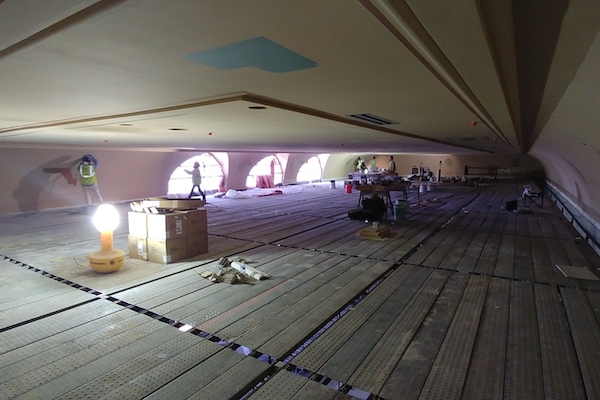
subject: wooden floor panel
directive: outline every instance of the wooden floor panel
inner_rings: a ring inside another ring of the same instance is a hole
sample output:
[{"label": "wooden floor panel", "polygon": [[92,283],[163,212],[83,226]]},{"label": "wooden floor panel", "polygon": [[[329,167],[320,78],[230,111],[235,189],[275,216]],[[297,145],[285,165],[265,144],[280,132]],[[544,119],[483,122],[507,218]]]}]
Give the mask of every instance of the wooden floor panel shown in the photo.
[{"label": "wooden floor panel", "polygon": [[[357,234],[370,223],[349,220],[347,212],[357,206],[359,193],[324,187],[283,188],[283,194],[234,200],[209,198],[208,211],[209,252],[185,261],[164,265],[128,258],[122,269],[113,274],[97,274],[87,267],[87,255],[99,249],[99,236],[81,209],[61,210],[1,217],[0,231],[0,399],[56,398],[159,399],[252,398],[409,399],[598,398],[600,331],[600,282],[566,278],[555,265],[585,266],[597,274],[600,258],[551,203],[523,205],[521,182],[476,187],[447,185],[421,193],[411,189],[406,219],[394,220],[392,212],[381,224],[390,228],[390,237],[368,241]],[[272,277],[252,285],[215,284],[199,276],[203,271],[218,271],[220,257],[243,258]],[[115,247],[127,249],[127,226],[121,225],[114,233]],[[517,200],[519,212],[505,210],[509,200]],[[116,206],[123,217],[130,210],[127,203]]]}]

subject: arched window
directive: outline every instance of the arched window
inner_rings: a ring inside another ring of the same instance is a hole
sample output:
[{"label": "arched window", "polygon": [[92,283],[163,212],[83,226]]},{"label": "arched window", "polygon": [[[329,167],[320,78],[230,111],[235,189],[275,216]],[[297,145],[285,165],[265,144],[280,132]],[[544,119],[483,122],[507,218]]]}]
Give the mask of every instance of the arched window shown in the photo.
[{"label": "arched window", "polygon": [[316,156],[312,157],[305,162],[300,168],[297,175],[296,182],[308,182],[319,181],[322,179],[323,171],[324,167],[329,156],[329,154],[323,154]]},{"label": "arched window", "polygon": [[250,171],[247,177],[246,184],[246,188],[267,187],[271,187],[270,182],[274,185],[281,185],[283,180],[282,168],[277,157],[273,155],[264,158],[257,163]]},{"label": "arched window", "polygon": [[206,193],[213,193],[218,191],[223,178],[223,174],[221,166],[215,158],[209,153],[204,153],[198,156],[195,156],[185,161],[173,171],[168,184],[168,195],[175,197],[185,197],[189,194],[192,187],[191,175],[185,172],[187,170],[191,171],[195,162],[200,163],[200,170],[202,178],[201,188]]}]

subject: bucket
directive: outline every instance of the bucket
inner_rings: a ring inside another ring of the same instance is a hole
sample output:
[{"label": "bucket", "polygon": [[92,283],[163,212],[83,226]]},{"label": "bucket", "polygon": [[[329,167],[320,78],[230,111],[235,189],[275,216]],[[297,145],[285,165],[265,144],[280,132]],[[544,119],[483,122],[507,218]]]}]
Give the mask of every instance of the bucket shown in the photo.
[{"label": "bucket", "polygon": [[336,185],[335,180],[330,180],[330,187],[331,189],[335,189],[336,187]]},{"label": "bucket", "polygon": [[404,220],[406,217],[406,212],[408,208],[408,202],[404,200],[400,200],[398,201],[397,201],[394,208],[394,212],[395,220]]},{"label": "bucket", "polygon": [[345,187],[345,192],[348,193],[352,193],[352,185],[350,184],[346,184]]}]

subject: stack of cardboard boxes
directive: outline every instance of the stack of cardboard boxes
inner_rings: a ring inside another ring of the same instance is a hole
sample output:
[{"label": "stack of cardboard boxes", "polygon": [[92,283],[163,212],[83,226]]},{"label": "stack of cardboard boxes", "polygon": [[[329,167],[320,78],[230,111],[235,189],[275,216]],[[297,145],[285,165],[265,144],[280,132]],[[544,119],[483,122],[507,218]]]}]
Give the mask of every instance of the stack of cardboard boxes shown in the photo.
[{"label": "stack of cardboard boxes", "polygon": [[208,252],[207,227],[207,213],[205,209],[195,209],[191,210],[162,213],[128,212],[129,230],[129,257],[165,264],[179,261]]}]

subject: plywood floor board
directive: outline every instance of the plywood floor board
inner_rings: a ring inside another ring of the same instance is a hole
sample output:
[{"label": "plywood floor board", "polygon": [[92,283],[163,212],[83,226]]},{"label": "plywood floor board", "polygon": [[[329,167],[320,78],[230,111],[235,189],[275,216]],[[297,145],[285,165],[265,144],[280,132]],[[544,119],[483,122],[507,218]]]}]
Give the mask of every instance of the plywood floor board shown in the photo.
[{"label": "plywood floor board", "polygon": [[[218,292],[212,292],[210,296],[210,301],[204,301],[204,297],[199,301],[195,301],[168,312],[168,316],[184,321],[189,324],[195,326],[200,325],[226,311],[234,308],[252,299],[258,295],[264,296],[268,298],[280,292],[272,290],[295,278],[305,270],[302,268],[297,268],[295,263],[303,257],[299,254],[292,254],[284,259],[277,261],[273,267],[267,268],[269,264],[265,264],[260,270],[271,275],[270,279],[260,281],[253,285],[247,285],[219,283],[212,284],[220,289]],[[296,253],[301,253],[305,251],[299,251]]]},{"label": "plywood floor board", "polygon": [[262,235],[261,241],[268,243],[278,242],[282,239],[295,236],[295,235],[313,230],[317,230],[334,222],[334,220],[321,219],[317,219],[313,221],[305,221],[304,218],[300,218],[295,225],[283,225],[275,229],[271,232],[267,232]]},{"label": "plywood floor board", "polygon": [[[66,317],[72,318],[74,314],[62,313],[63,317],[43,320],[51,327],[50,323],[61,324],[65,326],[64,330],[55,329],[43,336],[36,332],[20,330],[19,337],[27,336],[30,341],[25,343],[11,340],[11,334],[3,333],[2,338],[6,344],[4,351],[0,356],[0,382],[4,383],[17,377],[33,371],[44,365],[48,364],[77,352],[96,343],[116,328],[121,329],[125,326],[129,328],[149,322],[147,317],[119,307],[112,307],[106,302],[96,302],[105,307],[93,309],[88,305],[82,306],[76,311],[81,312],[96,313],[95,318],[87,320],[82,317],[78,325],[70,325]],[[98,311],[103,311],[105,315],[98,315]],[[36,333],[40,336],[34,336]]]},{"label": "plywood floor board", "polygon": [[[144,365],[144,368],[137,369],[136,374],[128,379],[122,379],[121,375],[117,374],[118,385],[111,385],[115,388],[108,393],[104,394],[103,398],[111,399],[142,398],[155,392],[164,386],[169,385],[179,377],[186,374],[189,369],[197,366],[223,350],[222,346],[207,340],[196,340],[191,342],[194,344],[175,354],[171,349],[158,353],[150,352],[146,355],[142,355],[142,361],[147,361],[143,358],[150,358],[150,362],[155,361],[150,365]],[[182,386],[188,384],[185,380],[181,380],[177,383]],[[156,361],[151,358],[157,358],[161,360],[160,364],[156,365]],[[198,382],[189,382],[192,385]],[[228,354],[225,350],[223,354]],[[236,353],[228,352],[236,355]]]},{"label": "plywood floor board", "polygon": [[455,230],[448,230],[444,229],[436,234],[435,236],[442,235],[447,231],[445,237],[435,249],[431,253],[421,264],[421,265],[434,268],[439,267],[441,268],[444,261],[447,260],[451,251],[456,248],[456,243],[460,237],[460,233]]},{"label": "plywood floor board", "polygon": [[147,308],[163,303],[174,297],[176,297],[202,289],[212,284],[209,280],[197,280],[198,272],[194,270],[187,270],[170,276],[117,292],[113,296],[121,300]]},{"label": "plywood floor board", "polygon": [[530,398],[544,398],[543,375],[538,323],[533,288],[533,284],[524,282],[512,281],[511,286],[511,293],[505,371],[504,394],[505,398],[523,397]]},{"label": "plywood floor board", "polygon": [[142,354],[150,350],[174,337],[178,332],[163,323],[148,318],[149,322],[108,338],[73,354],[47,365],[0,385],[0,393],[9,398],[19,396],[27,398],[55,398],[64,393],[74,389],[82,384],[99,376],[113,369],[113,365],[118,365],[128,362],[133,356]]},{"label": "plywood floor board", "polygon": [[529,236],[529,221],[527,221],[531,218],[537,218],[536,216],[525,214],[518,214],[517,220],[516,233],[517,235],[522,236]]},{"label": "plywood floor board", "polygon": [[[99,235],[91,226],[89,216],[76,209],[0,217],[0,309],[11,325],[0,329],[0,398],[29,398],[44,394],[52,398],[238,398],[255,387],[255,396],[286,398],[366,398],[370,393],[385,398],[523,398],[596,398],[600,354],[596,354],[600,335],[600,287],[594,282],[565,278],[555,264],[600,267],[600,258],[586,242],[575,243],[576,232],[550,201],[544,208],[532,207],[533,214],[506,213],[505,202],[521,195],[523,182],[491,182],[487,187],[446,186],[418,195],[414,190],[408,195],[412,205],[404,221],[384,220],[397,235],[387,240],[364,240],[356,233],[367,224],[347,218],[347,210],[356,207],[359,193],[345,194],[343,189],[307,187],[294,193],[242,200],[210,199],[207,205],[209,252],[180,262],[164,265],[128,258],[122,269],[113,274],[95,274],[87,265],[88,254],[99,249]],[[218,258],[244,257],[273,278],[253,285],[214,284],[198,276],[201,272],[219,270]],[[116,248],[127,246],[128,226],[123,223],[113,234]],[[289,371],[278,369],[299,345],[305,346],[290,362]],[[129,203],[117,204],[118,212],[126,219]],[[197,327],[188,333],[177,330],[181,323]],[[276,381],[285,375],[290,387],[277,387]],[[329,328],[316,338],[311,336],[326,324]],[[362,300],[339,315],[356,298]],[[293,372],[315,373],[311,379]],[[207,334],[222,345],[201,338]],[[402,263],[409,253],[411,263]]]},{"label": "plywood floor board", "polygon": [[448,209],[448,211],[454,211],[451,217],[446,226],[449,228],[463,230],[467,229],[468,225],[472,223],[473,219],[477,217],[478,213],[470,208],[471,205],[469,205],[465,202],[457,205],[457,208],[453,209]]},{"label": "plywood floor board", "polygon": [[553,285],[558,284],[560,278],[558,274],[562,275],[556,269],[552,263],[551,259],[546,246],[545,240],[541,238],[530,238],[532,262],[536,281]]},{"label": "plywood floor board", "polygon": [[475,268],[475,272],[479,274],[488,275],[492,275],[495,268],[501,241],[502,240],[502,236],[496,233],[490,233],[487,238],[487,241]]},{"label": "plywood floor board", "polygon": [[469,371],[462,394],[462,399],[503,399],[506,350],[510,293],[510,280],[493,278],[490,282],[472,355],[469,367]]},{"label": "plywood floor board", "polygon": [[490,232],[493,233],[503,233],[505,228],[504,228],[507,218],[507,214],[502,213],[498,213],[497,215],[496,213],[492,224],[490,228]]},{"label": "plywood floor board", "polygon": [[516,234],[517,226],[517,219],[519,214],[515,213],[507,213],[505,219],[505,223],[503,228],[502,233],[506,235],[514,235]]},{"label": "plywood floor board", "polygon": [[573,341],[569,328],[564,307],[557,288],[545,285],[534,285],[534,290],[539,333],[544,385],[544,394],[546,398],[586,398],[582,375],[580,371]]},{"label": "plywood floor board", "polygon": [[[277,357],[282,357],[290,352],[315,332],[320,325],[326,322],[353,299],[357,293],[365,289],[378,277],[391,267],[390,263],[380,262],[363,271],[357,270],[361,272],[348,281],[341,280],[338,284],[339,289],[330,295],[317,291],[311,296],[305,298],[294,306],[306,310],[288,323],[283,330],[279,332],[270,340],[259,346],[258,350]],[[245,341],[247,335],[243,335],[241,340]],[[318,298],[317,294],[323,296]],[[257,348],[252,346],[248,347]]]},{"label": "plywood floor board", "polygon": [[468,273],[473,272],[476,266],[487,241],[488,233],[484,232],[478,232],[472,235],[472,239],[467,248],[463,254],[458,264],[458,272]]},{"label": "plywood floor board", "polygon": [[544,237],[544,231],[543,231],[539,220],[543,218],[536,218],[535,216],[527,219],[528,223],[528,226],[529,236],[534,237]]},{"label": "plywood floor board", "polygon": [[314,248],[314,243],[319,243],[325,238],[338,235],[340,230],[350,233],[356,229],[360,229],[360,226],[364,226],[360,222],[349,220],[342,220],[338,221],[333,221],[325,225],[318,227],[318,229],[313,229],[298,233],[294,236],[274,241],[274,244],[310,249]]},{"label": "plywood floor board", "polygon": [[260,237],[263,242],[269,243],[275,240],[290,236],[296,233],[298,233],[330,223],[332,221],[325,219],[316,217],[300,216],[282,215],[275,218],[268,223],[260,227],[251,226],[242,232],[237,232],[232,235],[234,237],[238,236],[243,239],[253,239]]},{"label": "plywood floor board", "polygon": [[400,392],[405,399],[418,399],[420,394],[444,338],[447,332],[467,284],[468,276],[463,274],[452,274],[426,317],[425,322],[412,341],[388,378],[379,395],[385,398],[395,398]]},{"label": "plywood floor board", "polygon": [[546,238],[558,238],[555,229],[555,225],[551,222],[552,214],[547,215],[539,216],[535,215],[528,218],[537,218],[541,231],[541,235]]},{"label": "plywood floor board", "polygon": [[[564,250],[561,243],[561,239],[545,239],[547,249],[552,266],[559,265],[570,265],[570,262],[568,256]],[[579,281],[573,278],[565,277],[560,271],[556,270],[556,274],[557,282],[562,285],[573,287],[579,287],[580,285]]]},{"label": "plywood floor board", "polygon": [[2,295],[0,298],[0,312],[16,307],[21,306],[38,301],[77,290],[73,288],[56,281],[50,281],[45,277],[34,271],[19,265],[4,260],[0,262],[0,271],[2,271],[2,281],[0,288]]},{"label": "plywood floor board", "polygon": [[[453,231],[457,235],[457,239],[451,247],[448,252],[446,256],[436,267],[444,269],[453,270],[458,271],[463,259],[465,252],[471,247],[475,234],[474,232],[460,231]],[[480,245],[483,246],[483,243]]]},{"label": "plywood floor board", "polygon": [[[336,255],[325,260],[319,267],[321,272],[293,290],[285,294],[277,302],[270,302],[231,324],[227,325],[224,329],[216,331],[219,336],[228,340],[238,340],[241,336],[249,333],[253,336],[258,336],[256,342],[261,343],[260,333],[270,334],[271,329],[275,334],[283,327],[287,326],[285,322],[276,326],[274,322],[278,320],[286,320],[289,316],[289,308],[297,304],[308,296],[312,295],[316,298],[331,295],[331,287],[338,287],[351,280],[360,273],[351,269],[359,263],[359,259],[350,259],[344,256]],[[243,339],[246,346],[251,347],[249,340]],[[299,309],[299,314],[311,311]],[[254,328],[255,332],[251,332]]]},{"label": "plywood floor board", "polygon": [[484,214],[485,218],[482,223],[479,229],[479,231],[484,232],[491,232],[492,226],[495,220],[496,216],[497,215],[490,213],[486,213],[488,214]]},{"label": "plywood floor board", "polygon": [[582,375],[586,394],[589,399],[600,397],[600,387],[596,384],[600,378],[600,370],[598,367],[598,361],[600,358],[600,348],[597,343],[600,343],[600,327],[596,317],[597,311],[591,308],[584,291],[576,289],[566,288],[561,288],[560,291],[563,301],[576,352],[580,370]]},{"label": "plywood floor board", "polygon": [[311,242],[306,248],[310,248],[319,251],[332,252],[342,254],[342,250],[351,247],[353,244],[358,242],[357,232],[361,229],[365,227],[365,223],[359,223],[351,226],[344,227],[344,229],[339,231],[334,234],[328,235],[324,237],[320,237],[319,240]]},{"label": "plywood floor board", "polygon": [[448,331],[437,355],[432,368],[422,389],[421,396],[425,398],[459,398],[462,392],[479,324],[489,283],[489,278],[477,276],[471,276]]},{"label": "plywood floor board", "polygon": [[377,394],[382,388],[399,360],[409,345],[448,279],[449,273],[442,271],[433,271],[428,278],[386,332],[350,378],[348,382],[354,386],[362,388]]},{"label": "plywood floor board", "polygon": [[[218,345],[190,334],[182,334],[174,337],[170,340],[157,346],[149,351],[135,356],[123,363],[103,373],[97,374],[95,378],[87,381],[64,394],[62,398],[75,398],[79,397],[96,398],[102,398],[124,386],[128,386],[130,381],[138,380],[153,370],[162,370],[166,372],[159,378],[158,374],[154,374],[153,378],[164,384],[168,383],[168,371],[177,365],[167,360],[175,358],[181,363],[185,363],[188,368],[196,364],[198,359],[194,360],[186,359],[183,354],[192,352],[198,355],[198,350],[194,347],[201,347],[203,351],[208,347],[213,351],[208,354],[214,354],[219,350]],[[134,393],[140,397],[150,393],[147,387],[143,389],[139,388],[135,391],[131,391],[126,397],[131,397]],[[180,370],[184,368],[179,366]]]},{"label": "plywood floor board", "polygon": [[266,363],[250,357],[246,357],[231,368],[214,379],[192,395],[187,398],[190,400],[225,399],[238,398],[242,396],[255,385],[261,382],[261,378],[267,375],[270,366]]},{"label": "plywood floor board", "polygon": [[515,257],[516,237],[513,235],[502,235],[496,263],[493,275],[508,278],[514,278],[515,262]]},{"label": "plywood floor board", "polygon": [[405,262],[416,265],[422,265],[434,252],[441,244],[452,231],[447,229],[440,231],[434,235],[427,241],[409,258]]},{"label": "plywood floor board", "polygon": [[564,240],[572,240],[576,237],[580,235],[576,230],[570,223],[566,223],[567,217],[561,214],[549,219],[554,226],[557,238]]},{"label": "plywood floor board", "polygon": [[[344,382],[350,379],[365,362],[367,358],[384,337],[390,337],[388,333],[395,325],[400,324],[403,320],[397,322],[398,318],[409,305],[433,271],[421,268],[417,268],[394,292],[366,321],[358,326],[352,327],[345,341],[316,372]],[[370,375],[377,371],[369,371]],[[326,342],[328,337],[321,339]],[[349,326],[346,322],[343,326]]]},{"label": "plywood floor board", "polygon": [[[168,383],[164,384],[143,398],[152,399],[183,399],[198,395],[199,391],[221,376],[228,376],[227,372],[245,359],[243,355],[227,349],[223,349],[205,359],[200,359],[197,363],[180,374],[173,377]],[[254,375],[259,376],[268,365],[264,363],[256,370]],[[108,398],[116,400],[123,397],[116,397],[121,394],[116,392]]]},{"label": "plywood floor board", "polygon": [[390,303],[399,308],[398,302],[405,296],[404,289],[414,291],[414,275],[417,267],[406,265],[400,267],[392,273],[379,285],[373,290],[372,295],[368,296],[347,312],[321,335],[309,346],[292,359],[293,364],[312,371],[316,371],[346,343],[357,331],[363,327],[366,321],[383,312],[385,316],[386,310],[379,310],[383,303]]},{"label": "plywood floor board", "polygon": [[533,250],[531,248],[531,239],[526,236],[517,236],[515,243],[515,261],[514,278],[519,280],[534,281],[535,277],[533,254]]},{"label": "plywood floor board", "polygon": [[[342,260],[332,254],[324,253],[314,253],[313,257],[309,259],[303,259],[301,264],[293,265],[301,271],[298,275],[264,291],[260,296],[256,296],[234,307],[223,310],[209,319],[197,326],[200,329],[221,335],[221,331],[230,325],[242,320],[264,307],[268,307],[276,304],[281,307],[285,304],[290,305],[308,293],[313,290],[327,283],[326,278],[332,279],[341,273],[340,269],[333,269]],[[253,325],[259,322],[253,319]]]},{"label": "plywood floor board", "polygon": [[92,301],[96,299],[94,295],[71,287],[70,290],[40,299],[19,304],[17,301],[5,304],[10,306],[3,309],[0,313],[0,329],[6,328],[10,326],[15,326],[24,321],[36,319],[48,314],[72,307],[74,305]]}]

